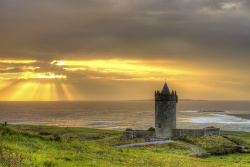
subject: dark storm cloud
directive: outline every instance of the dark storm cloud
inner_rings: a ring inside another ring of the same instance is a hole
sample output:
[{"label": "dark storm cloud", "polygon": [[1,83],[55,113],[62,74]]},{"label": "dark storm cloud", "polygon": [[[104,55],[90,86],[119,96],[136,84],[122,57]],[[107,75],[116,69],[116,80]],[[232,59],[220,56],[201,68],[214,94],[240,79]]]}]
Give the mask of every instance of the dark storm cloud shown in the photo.
[{"label": "dark storm cloud", "polygon": [[74,0],[70,1],[66,0],[43,1],[19,0],[0,0],[0,31],[2,32],[0,36],[0,58],[15,58],[44,60],[63,59],[109,58],[118,57],[149,59],[153,58],[164,59],[172,58],[201,59],[205,57],[215,58],[236,57],[246,59],[249,54],[250,36],[249,32],[250,24],[249,17],[250,5],[248,0],[182,0],[178,1],[166,0],[150,0],[138,1],[126,0],[122,1],[108,0],[99,1],[95,0]]}]

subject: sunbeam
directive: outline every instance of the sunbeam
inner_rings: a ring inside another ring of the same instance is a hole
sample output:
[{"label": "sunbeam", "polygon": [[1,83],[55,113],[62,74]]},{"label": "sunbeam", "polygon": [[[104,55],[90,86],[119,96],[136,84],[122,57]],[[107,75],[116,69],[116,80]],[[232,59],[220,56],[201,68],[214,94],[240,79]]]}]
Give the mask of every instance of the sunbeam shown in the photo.
[{"label": "sunbeam", "polygon": [[[62,83],[59,81],[52,81],[48,82],[44,81],[18,81],[13,82],[9,81],[0,84],[0,94],[1,92],[0,100],[3,101],[48,101],[69,100],[81,100],[83,99],[81,95],[79,95],[72,85],[68,84]],[[78,96],[78,99],[74,98]]]}]

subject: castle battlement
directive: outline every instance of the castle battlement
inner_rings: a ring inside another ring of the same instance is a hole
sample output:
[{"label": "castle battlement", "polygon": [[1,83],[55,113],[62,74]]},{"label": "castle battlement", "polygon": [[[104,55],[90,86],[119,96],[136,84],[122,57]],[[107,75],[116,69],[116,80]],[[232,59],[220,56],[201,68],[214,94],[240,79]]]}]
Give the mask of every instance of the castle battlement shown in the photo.
[{"label": "castle battlement", "polygon": [[178,100],[178,97],[176,93],[177,92],[172,90],[172,93],[166,92],[167,93],[161,92],[158,90],[156,91],[155,92],[155,100],[158,101],[176,101],[177,104]]}]

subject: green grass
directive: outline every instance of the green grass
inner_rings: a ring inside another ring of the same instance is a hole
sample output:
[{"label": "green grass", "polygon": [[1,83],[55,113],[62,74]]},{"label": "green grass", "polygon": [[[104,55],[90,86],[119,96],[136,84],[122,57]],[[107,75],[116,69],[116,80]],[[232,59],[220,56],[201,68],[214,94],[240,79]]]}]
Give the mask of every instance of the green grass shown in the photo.
[{"label": "green grass", "polygon": [[212,136],[190,136],[174,138],[176,140],[183,141],[192,144],[201,148],[203,152],[206,152],[212,155],[223,155],[236,152],[238,147],[237,146],[236,144],[226,139],[219,135],[214,135]]},{"label": "green grass", "polygon": [[246,132],[242,132],[228,131],[222,131],[221,134],[223,136],[227,136],[227,137],[235,140],[239,142],[243,145],[250,147],[250,133]]},{"label": "green grass", "polygon": [[[16,130],[16,125],[8,125],[9,128],[0,128],[0,166],[70,166],[90,166],[94,167],[111,166],[188,166],[215,166],[249,166],[249,154],[241,154],[237,153],[220,156],[213,156],[203,159],[183,156],[192,153],[192,149],[184,145],[177,143],[171,143],[155,145],[124,148],[115,148],[111,146],[136,142],[143,142],[144,139],[122,140],[122,132],[120,131],[96,129],[73,127],[65,128],[66,127],[43,126],[25,125],[21,125],[21,131]],[[208,152],[208,150],[218,145],[212,144],[207,144],[206,141],[214,141],[216,139],[222,142],[221,146],[229,141],[226,139],[221,139],[221,136],[210,136],[206,138],[198,137],[188,141],[191,143],[195,141],[197,145],[201,146],[203,151]],[[231,132],[225,132],[231,137],[238,138],[249,144],[249,133]],[[39,135],[40,132],[52,133],[49,135]]]}]

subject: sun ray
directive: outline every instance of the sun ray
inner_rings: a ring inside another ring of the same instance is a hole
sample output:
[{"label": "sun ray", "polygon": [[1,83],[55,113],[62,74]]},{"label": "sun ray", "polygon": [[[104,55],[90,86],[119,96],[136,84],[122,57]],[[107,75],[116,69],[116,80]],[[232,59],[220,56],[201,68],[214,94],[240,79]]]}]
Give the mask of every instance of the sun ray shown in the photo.
[{"label": "sun ray", "polygon": [[32,84],[29,82],[27,83],[19,83],[19,84],[15,86],[15,93],[12,94],[11,99],[13,101],[18,101],[19,99],[23,99],[24,94],[25,95],[25,99],[29,100],[29,97],[27,97],[31,94],[29,94],[32,88]]},{"label": "sun ray", "polygon": [[58,83],[58,81],[55,85],[56,92],[58,97],[58,100],[64,100],[62,101],[67,100],[68,100],[66,94],[63,89],[61,83]]},{"label": "sun ray", "polygon": [[70,101],[75,100],[73,94],[72,96],[71,90],[70,92],[68,88],[65,84],[61,84],[61,86],[67,98],[67,100],[72,100]]},{"label": "sun ray", "polygon": [[51,83],[50,89],[51,99],[54,101],[58,101],[59,100],[58,97],[58,93],[56,91],[56,86],[54,82],[52,85]]}]

